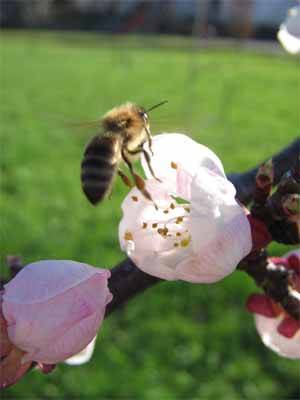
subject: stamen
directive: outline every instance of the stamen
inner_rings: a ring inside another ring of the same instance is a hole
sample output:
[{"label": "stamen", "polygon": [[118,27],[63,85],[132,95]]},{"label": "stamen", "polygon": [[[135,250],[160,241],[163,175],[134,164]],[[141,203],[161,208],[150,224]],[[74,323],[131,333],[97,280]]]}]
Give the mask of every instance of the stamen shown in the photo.
[{"label": "stamen", "polygon": [[175,169],[179,168],[178,167],[176,163],[172,161],[171,164],[171,168]]},{"label": "stamen", "polygon": [[179,245],[176,241],[174,244],[174,247],[178,247]]},{"label": "stamen", "polygon": [[189,214],[190,210],[190,207],[184,207],[185,211],[187,211]]},{"label": "stamen", "polygon": [[133,235],[130,231],[126,231],[124,235],[124,239],[128,241],[131,240],[132,242],[133,238]]},{"label": "stamen", "polygon": [[163,211],[165,214],[169,213],[169,210],[167,209]]},{"label": "stamen", "polygon": [[176,234],[177,237],[181,236],[181,234],[182,233],[178,232]]},{"label": "stamen", "polygon": [[147,228],[147,223],[145,222],[143,222],[142,228],[145,229]]},{"label": "stamen", "polygon": [[189,235],[187,238],[182,240],[180,244],[182,248],[183,247],[187,247],[189,244],[191,240],[191,238]]},{"label": "stamen", "polygon": [[152,226],[152,228],[157,228],[158,224],[157,223],[153,223]]},{"label": "stamen", "polygon": [[175,207],[176,207],[174,203],[171,203],[170,206],[171,209],[175,209]]},{"label": "stamen", "polygon": [[132,200],[136,202],[138,201],[138,197],[136,196],[131,196]]},{"label": "stamen", "polygon": [[179,224],[183,221],[183,217],[177,217],[176,222],[175,220],[176,224]]},{"label": "stamen", "polygon": [[166,228],[159,228],[157,231],[161,236],[166,237],[168,233],[168,228],[164,227]]}]

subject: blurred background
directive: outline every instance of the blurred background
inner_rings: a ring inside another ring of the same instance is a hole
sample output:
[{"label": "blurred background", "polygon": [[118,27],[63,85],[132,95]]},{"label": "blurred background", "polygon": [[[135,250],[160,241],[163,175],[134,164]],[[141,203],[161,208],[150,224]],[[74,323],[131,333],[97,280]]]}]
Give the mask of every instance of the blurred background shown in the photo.
[{"label": "blurred background", "polygon": [[295,4],[297,0],[1,0],[1,9],[0,20],[3,27],[12,28],[20,28],[66,30],[84,30],[114,33],[131,33],[135,32],[192,35],[213,36],[229,36],[245,38],[274,39],[279,25],[285,17],[287,10]]},{"label": "blurred background", "polygon": [[[110,268],[123,259],[118,242],[118,224],[121,217],[121,203],[128,190],[117,180],[111,199],[94,208],[85,200],[80,187],[80,164],[85,144],[97,131],[71,128],[70,123],[97,119],[115,105],[130,100],[147,107],[165,99],[170,102],[151,114],[152,132],[183,132],[213,149],[222,160],[227,172],[243,172],[290,143],[299,133],[299,59],[284,52],[276,40],[276,33],[289,8],[298,2],[291,0],[147,0],[98,1],[88,0],[2,0],[0,4],[1,38],[0,42],[1,74],[0,130],[1,134],[1,273],[5,274],[5,255],[20,254],[26,263],[42,259],[71,259]],[[281,358],[263,346],[255,330],[252,316],[245,312],[244,303],[248,295],[257,289],[252,281],[240,271],[217,284],[207,286],[175,282],[164,282],[149,290],[109,317],[102,327],[92,361],[80,367],[61,365],[49,376],[33,371],[15,386],[1,393],[1,398],[22,399],[182,399],[299,399],[299,362]],[[286,253],[290,248],[272,244],[270,252],[275,255]]]}]

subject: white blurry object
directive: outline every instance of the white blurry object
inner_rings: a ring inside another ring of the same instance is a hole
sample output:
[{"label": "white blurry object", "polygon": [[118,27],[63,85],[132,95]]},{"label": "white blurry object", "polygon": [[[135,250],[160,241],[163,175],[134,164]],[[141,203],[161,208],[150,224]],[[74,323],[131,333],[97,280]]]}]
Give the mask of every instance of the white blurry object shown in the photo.
[{"label": "white blurry object", "polygon": [[289,10],[288,15],[285,21],[281,25],[278,34],[278,39],[286,51],[292,54],[296,54],[300,53],[300,5]]}]

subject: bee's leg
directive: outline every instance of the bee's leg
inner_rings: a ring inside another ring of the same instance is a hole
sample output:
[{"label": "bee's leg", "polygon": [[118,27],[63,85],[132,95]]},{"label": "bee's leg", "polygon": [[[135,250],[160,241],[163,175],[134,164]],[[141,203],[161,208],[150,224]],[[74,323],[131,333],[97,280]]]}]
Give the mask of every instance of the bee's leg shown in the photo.
[{"label": "bee's leg", "polygon": [[154,205],[157,210],[157,207],[150,194],[146,189],[146,187],[144,179],[134,172],[133,166],[129,159],[127,157],[123,149],[122,150],[122,157],[124,161],[127,165],[129,169],[134,180],[135,184],[140,191],[144,196],[147,199],[153,202]]},{"label": "bee's leg", "polygon": [[151,158],[148,152],[141,146],[142,147],[139,147],[135,150],[133,151],[127,150],[128,153],[134,155],[141,153],[143,153],[144,156],[148,167],[150,171],[150,172],[154,179],[155,179],[159,182],[161,182],[162,181],[158,178],[156,176],[153,170],[151,163]]},{"label": "bee's leg", "polygon": [[150,130],[145,126],[145,128],[147,136],[149,147],[150,150],[152,155],[153,155],[152,144],[152,138]]},{"label": "bee's leg", "polygon": [[143,154],[145,158],[146,162],[151,174],[155,180],[156,179],[159,183],[160,182],[162,181],[158,178],[156,176],[153,170],[151,163],[151,159],[149,154],[146,150],[142,149]]},{"label": "bee's leg", "polygon": [[124,184],[129,187],[132,188],[132,186],[133,186],[131,181],[130,180],[127,175],[122,172],[121,169],[118,169],[118,174],[121,178]]}]

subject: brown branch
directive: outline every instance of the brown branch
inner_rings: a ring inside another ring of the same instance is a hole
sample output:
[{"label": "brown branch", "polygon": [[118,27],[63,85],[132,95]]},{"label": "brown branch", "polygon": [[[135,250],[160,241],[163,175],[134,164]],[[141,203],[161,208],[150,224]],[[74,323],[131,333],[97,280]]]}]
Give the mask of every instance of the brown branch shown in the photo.
[{"label": "brown branch", "polygon": [[118,265],[111,270],[111,277],[109,281],[109,288],[113,296],[113,300],[107,305],[105,317],[111,314],[115,309],[119,308],[125,304],[129,299],[150,287],[163,280],[147,274],[137,268],[131,259],[127,258]]},{"label": "brown branch", "polygon": [[[299,169],[300,145],[300,139],[296,138],[290,145],[272,157],[275,170],[274,173],[274,184],[278,183],[285,172],[291,169]],[[257,167],[243,173],[237,173],[229,174],[228,179],[233,183],[237,190],[237,197],[243,204],[247,204],[253,199],[253,195],[255,190],[255,178],[259,167]]]}]

